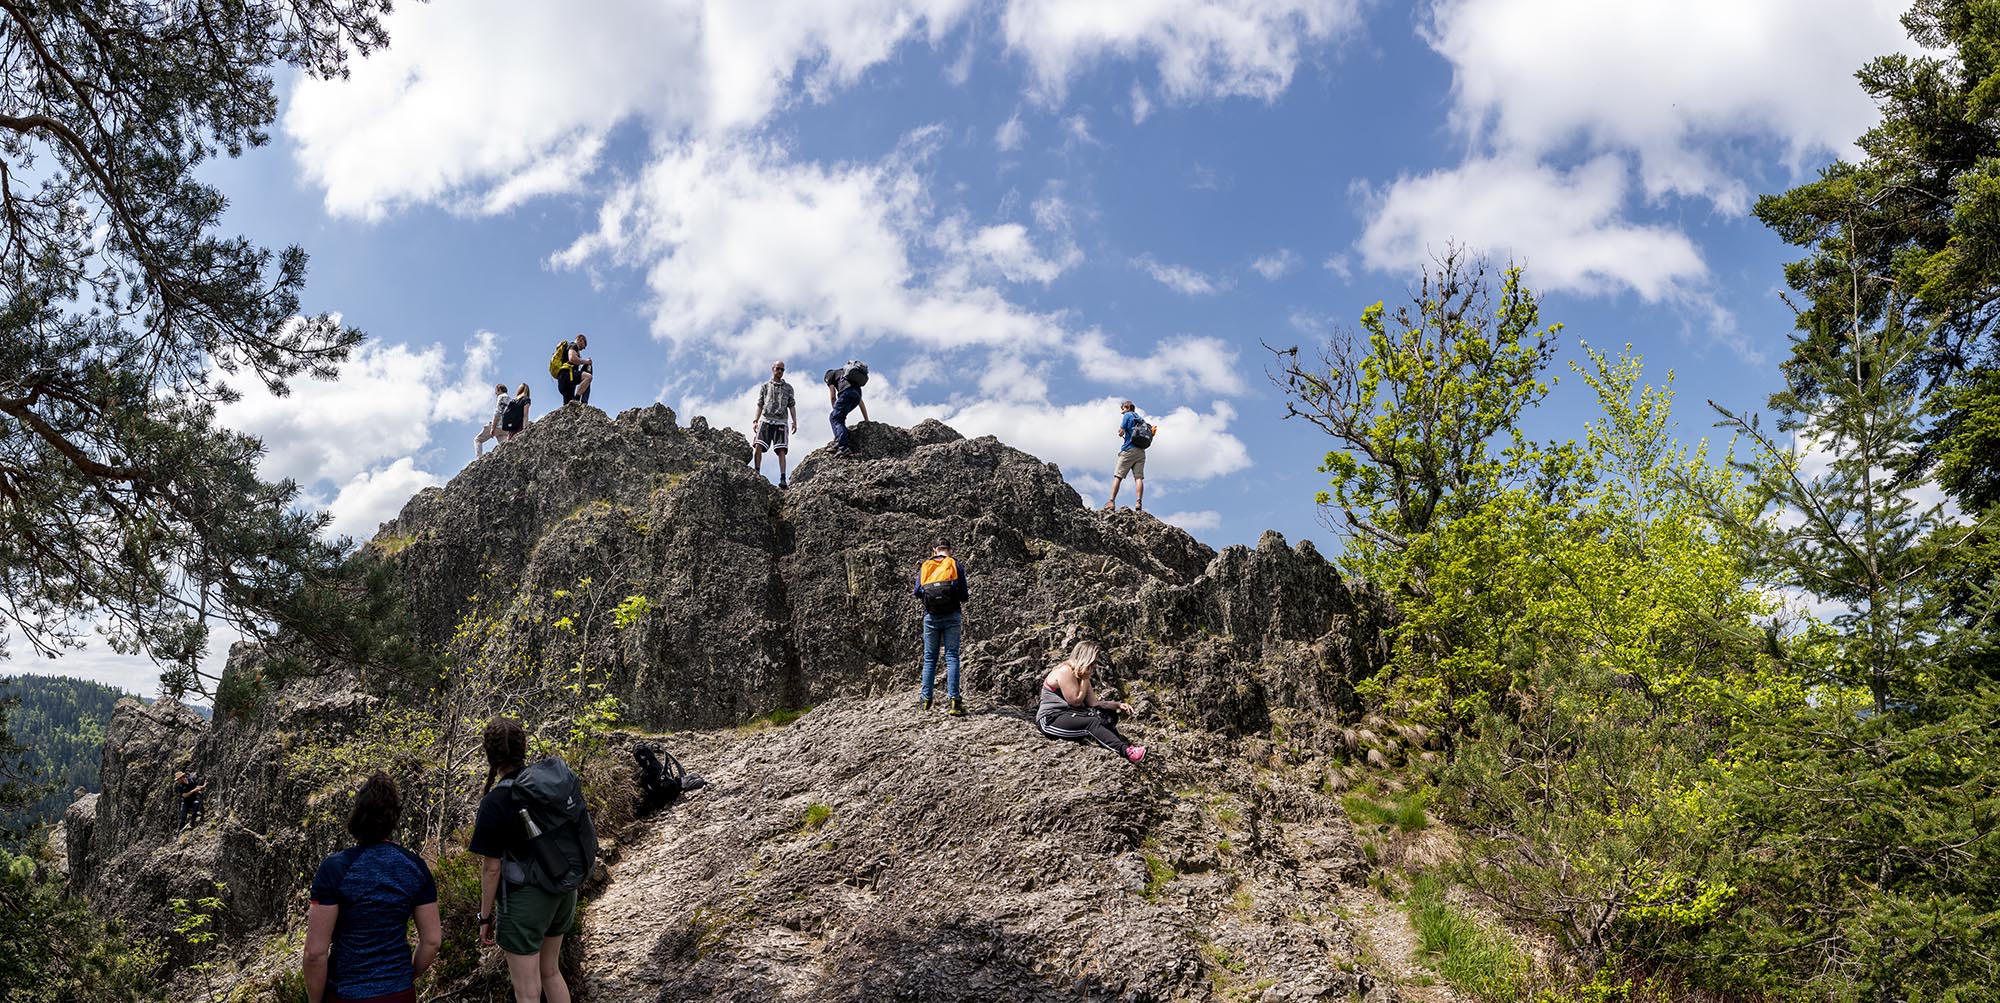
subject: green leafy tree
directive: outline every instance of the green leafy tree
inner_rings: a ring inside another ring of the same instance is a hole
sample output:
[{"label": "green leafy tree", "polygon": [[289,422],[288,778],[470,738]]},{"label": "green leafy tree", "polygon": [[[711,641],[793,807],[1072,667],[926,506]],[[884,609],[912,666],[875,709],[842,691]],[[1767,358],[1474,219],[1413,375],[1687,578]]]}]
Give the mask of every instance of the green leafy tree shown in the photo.
[{"label": "green leafy tree", "polygon": [[0,944],[0,999],[8,1003],[38,1003],[57,1000],[76,1003],[131,1003],[162,998],[159,973],[166,956],[157,943],[130,935],[121,924],[104,920],[87,903],[67,895],[60,880],[35,858],[0,851]]},{"label": "green leafy tree", "polygon": [[214,617],[256,636],[283,627],[310,639],[331,629],[314,587],[332,582],[341,550],[317,539],[326,517],[297,510],[295,485],[262,483],[253,469],[260,443],[215,426],[216,407],[234,396],[223,379],[254,380],[281,394],[293,377],[329,377],[362,335],[331,316],[300,313],[307,255],[295,246],[276,252],[218,230],[227,199],[193,176],[205,159],[265,144],[277,107],[274,72],[287,64],[320,76],[342,73],[349,54],[382,45],[384,0],[120,0],[89,3],[0,1],[0,337],[8,359],[0,384],[0,616],[40,652],[54,653],[100,623],[120,649],[146,653],[171,666],[164,681],[172,692],[203,686],[193,673]]},{"label": "green leafy tree", "polygon": [[1525,471],[1518,417],[1546,397],[1551,385],[1541,379],[1552,359],[1560,325],[1541,326],[1538,305],[1517,267],[1505,270],[1496,304],[1484,266],[1453,248],[1424,275],[1409,304],[1391,312],[1379,301],[1361,314],[1361,337],[1347,331],[1327,341],[1315,362],[1302,361],[1297,346],[1275,352],[1279,367],[1272,380],[1286,393],[1287,417],[1304,419],[1335,439],[1320,469],[1331,476],[1329,489],[1316,497],[1345,532],[1342,564],[1361,576],[1419,594],[1427,590],[1422,570],[1404,567],[1398,559],[1410,549],[1412,539],[1480,507]]}]

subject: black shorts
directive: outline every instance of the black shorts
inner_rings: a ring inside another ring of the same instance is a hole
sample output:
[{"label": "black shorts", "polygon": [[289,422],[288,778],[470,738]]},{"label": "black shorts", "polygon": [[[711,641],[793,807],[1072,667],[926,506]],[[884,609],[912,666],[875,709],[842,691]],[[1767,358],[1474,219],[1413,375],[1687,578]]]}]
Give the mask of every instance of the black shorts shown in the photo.
[{"label": "black shorts", "polygon": [[783,422],[760,422],[757,432],[756,443],[760,447],[779,453],[788,452],[789,442],[788,426]]},{"label": "black shorts", "polygon": [[567,404],[575,400],[577,383],[571,376],[575,371],[565,366],[556,376],[558,392],[563,402]]}]

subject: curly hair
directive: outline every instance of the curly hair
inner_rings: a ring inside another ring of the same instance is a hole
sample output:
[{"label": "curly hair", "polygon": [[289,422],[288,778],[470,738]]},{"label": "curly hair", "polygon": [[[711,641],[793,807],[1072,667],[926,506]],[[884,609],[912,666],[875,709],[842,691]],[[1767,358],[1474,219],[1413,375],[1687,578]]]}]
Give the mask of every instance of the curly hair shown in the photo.
[{"label": "curly hair", "polygon": [[526,766],[527,736],[524,728],[518,720],[506,717],[495,717],[486,725],[482,735],[482,746],[489,768],[483,791],[490,791],[497,780]]},{"label": "curly hair", "polygon": [[394,778],[385,772],[377,771],[364,782],[356,793],[346,824],[347,830],[359,844],[366,845],[385,841],[394,833],[402,815],[402,805],[398,786]]}]

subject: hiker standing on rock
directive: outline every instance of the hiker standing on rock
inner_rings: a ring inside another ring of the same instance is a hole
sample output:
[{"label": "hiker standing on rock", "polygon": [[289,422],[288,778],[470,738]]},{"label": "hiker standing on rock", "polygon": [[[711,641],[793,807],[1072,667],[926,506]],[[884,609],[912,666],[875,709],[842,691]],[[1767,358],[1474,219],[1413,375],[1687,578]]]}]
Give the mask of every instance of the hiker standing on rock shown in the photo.
[{"label": "hiker standing on rock", "polygon": [[526,423],[530,420],[531,400],[530,385],[524,382],[519,385],[515,396],[505,403],[501,418],[501,442],[507,442],[524,431]]},{"label": "hiker standing on rock", "polygon": [[932,708],[935,673],[941,648],[946,664],[947,713],[954,717],[964,717],[965,711],[960,692],[960,643],[963,620],[962,604],[969,596],[969,589],[962,569],[953,558],[948,544],[941,541],[933,548],[932,556],[921,565],[914,594],[923,604],[925,611],[923,623],[923,653],[921,677],[921,705],[924,712]]},{"label": "hiker standing on rock", "polygon": [[846,422],[847,415],[859,407],[863,423],[870,420],[866,406],[862,398],[862,390],[870,375],[865,363],[851,360],[845,367],[825,371],[824,380],[828,388],[831,406],[830,423],[834,439],[834,455],[846,455],[852,452],[849,446],[849,432]]},{"label": "hiker standing on rock", "polygon": [[489,423],[481,429],[475,439],[476,456],[483,456],[485,445],[489,440],[505,441],[502,431],[502,424],[510,401],[505,384],[496,384],[495,390],[496,394],[495,410]]},{"label": "hiker standing on rock", "polygon": [[[302,970],[309,1003],[331,1000],[376,1003],[416,1003],[414,981],[435,962],[442,940],[436,883],[423,859],[390,840],[403,812],[395,779],[377,771],[358,790],[346,824],[357,845],[325,858],[313,876]],[[406,930],[414,917],[419,943],[413,957]]]},{"label": "hiker standing on rock", "polygon": [[182,771],[175,771],[175,792],[180,800],[181,812],[180,831],[187,831],[199,825],[204,814],[204,798],[206,783]]},{"label": "hiker standing on rock", "polygon": [[1132,744],[1116,731],[1117,715],[1133,713],[1131,705],[1116,701],[1100,700],[1095,697],[1092,684],[1101,656],[1101,646],[1092,640],[1077,643],[1069,657],[1052,668],[1043,681],[1035,721],[1037,728],[1049,737],[1075,741],[1090,740],[1135,764],[1142,762],[1146,749]]},{"label": "hiker standing on rock", "polygon": [[527,734],[518,720],[501,717],[488,722],[481,737],[489,771],[468,849],[483,858],[479,923],[482,943],[502,948],[517,1003],[571,1003],[569,989],[560,968],[561,945],[576,915],[578,891],[595,866],[598,843],[576,775],[555,756],[527,765]]},{"label": "hiker standing on rock", "polygon": [[593,376],[592,361],[581,354],[588,344],[587,336],[580,333],[573,339],[560,342],[551,358],[549,372],[556,379],[558,391],[565,405],[576,402],[588,405]]},{"label": "hiker standing on rock", "polygon": [[[787,487],[787,457],[790,434],[796,433],[798,426],[795,396],[792,386],[783,378],[786,367],[783,360],[776,360],[771,367],[771,380],[760,387],[754,427],[753,469],[761,475],[761,460],[767,448],[775,453],[780,473],[778,485],[781,489]],[[789,431],[785,424],[789,413]]]},{"label": "hiker standing on rock", "polygon": [[1114,478],[1109,499],[1104,507],[1107,511],[1115,509],[1118,491],[1124,477],[1129,473],[1135,480],[1135,510],[1143,511],[1143,489],[1146,452],[1157,432],[1157,427],[1140,416],[1131,400],[1121,402],[1122,417],[1118,429],[1121,445],[1114,471]]}]

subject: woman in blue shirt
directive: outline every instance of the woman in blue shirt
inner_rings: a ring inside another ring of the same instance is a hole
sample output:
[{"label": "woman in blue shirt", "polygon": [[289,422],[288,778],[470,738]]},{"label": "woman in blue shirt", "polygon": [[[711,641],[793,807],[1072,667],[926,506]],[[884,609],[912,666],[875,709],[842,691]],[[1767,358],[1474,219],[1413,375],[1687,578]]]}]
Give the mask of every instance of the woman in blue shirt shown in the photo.
[{"label": "woman in blue shirt", "polygon": [[[358,790],[346,827],[358,844],[324,859],[313,879],[302,970],[310,1003],[415,1003],[414,981],[435,959],[442,939],[436,887],[427,865],[417,855],[389,840],[402,815],[400,797],[394,778],[377,771]],[[414,916],[419,945],[412,957],[406,928]]]}]

